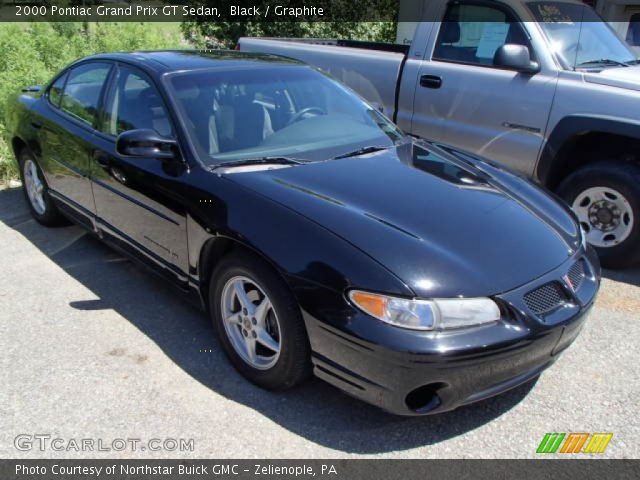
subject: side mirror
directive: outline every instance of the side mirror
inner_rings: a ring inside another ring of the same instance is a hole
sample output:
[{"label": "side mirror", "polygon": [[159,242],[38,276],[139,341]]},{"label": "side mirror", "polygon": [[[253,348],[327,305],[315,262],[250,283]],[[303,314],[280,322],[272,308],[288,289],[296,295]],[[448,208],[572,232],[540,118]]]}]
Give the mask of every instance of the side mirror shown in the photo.
[{"label": "side mirror", "polygon": [[515,70],[522,73],[534,74],[540,72],[540,65],[536,62],[532,61],[528,47],[516,44],[505,44],[498,48],[494,56],[493,65],[495,66]]},{"label": "side mirror", "polygon": [[42,86],[40,85],[30,85],[32,86],[27,86],[22,88],[21,91],[25,93],[36,93],[41,91],[42,90]]},{"label": "side mirror", "polygon": [[127,156],[159,159],[166,160],[174,159],[178,157],[176,140],[163,137],[153,130],[147,129],[139,129],[123,132],[117,137],[116,144],[116,150],[120,155]]}]

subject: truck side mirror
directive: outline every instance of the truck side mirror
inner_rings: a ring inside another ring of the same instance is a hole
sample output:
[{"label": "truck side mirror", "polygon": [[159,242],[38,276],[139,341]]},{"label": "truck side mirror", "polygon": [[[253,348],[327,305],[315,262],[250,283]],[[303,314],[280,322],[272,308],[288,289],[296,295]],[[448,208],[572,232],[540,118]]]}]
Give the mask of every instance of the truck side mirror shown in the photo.
[{"label": "truck side mirror", "polygon": [[540,71],[540,65],[536,62],[532,61],[528,47],[516,44],[505,44],[498,48],[494,56],[493,62],[494,66],[515,70],[522,73],[534,74]]}]

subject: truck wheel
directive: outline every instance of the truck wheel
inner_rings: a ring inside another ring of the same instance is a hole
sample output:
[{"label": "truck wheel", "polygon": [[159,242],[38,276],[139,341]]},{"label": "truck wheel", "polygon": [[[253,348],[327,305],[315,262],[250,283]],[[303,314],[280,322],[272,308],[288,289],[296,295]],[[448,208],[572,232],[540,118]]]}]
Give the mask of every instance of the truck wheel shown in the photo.
[{"label": "truck wheel", "polygon": [[309,376],[311,369],[309,342],[299,306],[285,284],[271,268],[261,260],[245,252],[233,253],[221,260],[212,275],[209,294],[210,313],[221,344],[234,367],[252,383],[269,390],[285,390],[298,384]]},{"label": "truck wheel", "polygon": [[640,261],[640,166],[619,162],[597,162],[586,166],[569,175],[559,187],[558,192],[568,203],[576,214],[582,227],[586,232],[588,242],[596,248],[603,266],[609,268],[623,268]]},{"label": "truck wheel", "polygon": [[49,195],[48,188],[46,181],[42,172],[34,157],[28,149],[24,148],[19,154],[18,158],[23,190],[32,216],[41,224],[49,227],[65,225],[69,223],[59,211]]}]

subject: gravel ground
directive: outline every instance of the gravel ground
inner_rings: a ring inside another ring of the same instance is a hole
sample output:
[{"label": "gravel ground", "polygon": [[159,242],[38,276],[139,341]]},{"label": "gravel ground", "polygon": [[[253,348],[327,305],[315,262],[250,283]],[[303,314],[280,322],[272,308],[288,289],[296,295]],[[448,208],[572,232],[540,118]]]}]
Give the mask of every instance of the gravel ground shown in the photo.
[{"label": "gravel ground", "polygon": [[[264,392],[244,381],[229,365],[219,347],[207,318],[170,286],[116,254],[77,227],[45,229],[30,218],[20,190],[0,190],[0,240],[3,250],[0,283],[0,345],[2,365],[0,396],[0,457],[151,458],[163,457],[304,458],[365,457],[422,458],[535,458],[535,450],[545,432],[613,432],[613,437],[603,457],[640,458],[640,371],[637,367],[640,339],[640,268],[606,273],[601,293],[588,322],[577,341],[534,385],[529,384],[495,398],[442,415],[417,418],[394,417],[349,397],[316,379],[284,395]],[[193,439],[193,451],[144,450],[75,451],[71,439],[103,439],[103,448],[114,447],[113,439],[140,439],[143,447],[151,439]],[[56,445],[64,450],[16,450],[14,438],[21,434],[45,434],[65,441]]]}]

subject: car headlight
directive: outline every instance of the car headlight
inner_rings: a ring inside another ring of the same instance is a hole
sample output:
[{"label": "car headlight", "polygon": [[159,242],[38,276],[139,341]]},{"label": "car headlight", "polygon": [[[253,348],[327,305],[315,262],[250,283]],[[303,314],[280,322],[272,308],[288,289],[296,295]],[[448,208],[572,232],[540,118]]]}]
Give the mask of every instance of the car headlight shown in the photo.
[{"label": "car headlight", "polygon": [[493,322],[500,319],[500,311],[496,303],[488,298],[437,299],[429,300],[408,299],[378,294],[357,290],[351,290],[348,294],[349,299],[360,309],[366,313],[388,324],[403,328],[417,330],[435,330],[468,327]]}]

